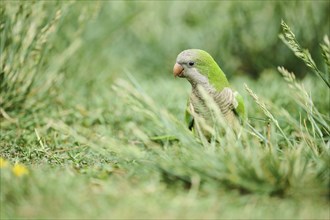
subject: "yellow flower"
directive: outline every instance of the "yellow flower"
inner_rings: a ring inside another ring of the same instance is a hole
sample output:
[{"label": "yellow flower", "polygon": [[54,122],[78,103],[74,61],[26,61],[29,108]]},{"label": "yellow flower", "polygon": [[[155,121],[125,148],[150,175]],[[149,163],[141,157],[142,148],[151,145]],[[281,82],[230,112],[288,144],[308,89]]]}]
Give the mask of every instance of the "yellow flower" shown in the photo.
[{"label": "yellow flower", "polygon": [[7,162],[4,158],[0,157],[0,168],[4,168],[8,166],[8,160]]},{"label": "yellow flower", "polygon": [[19,177],[25,175],[29,173],[28,169],[23,165],[21,164],[15,164],[12,169],[12,171],[14,174],[15,175]]}]

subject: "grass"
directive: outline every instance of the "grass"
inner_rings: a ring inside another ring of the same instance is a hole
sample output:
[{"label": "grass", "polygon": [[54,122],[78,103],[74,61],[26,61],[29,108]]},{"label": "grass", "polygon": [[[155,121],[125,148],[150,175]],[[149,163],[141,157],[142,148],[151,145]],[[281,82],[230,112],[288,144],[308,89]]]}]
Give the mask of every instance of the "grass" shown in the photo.
[{"label": "grass", "polygon": [[[180,218],[321,219],[329,219],[329,145],[330,141],[329,88],[329,37],[322,37],[321,47],[310,52],[303,48],[287,24],[280,21],[270,29],[274,36],[261,44],[252,45],[251,35],[233,40],[238,44],[254,48],[243,48],[241,56],[249,58],[255,66],[243,64],[235,56],[223,54],[228,63],[223,66],[225,70],[237,69],[245,74],[230,78],[231,83],[244,97],[249,115],[248,125],[242,130],[239,139],[230,130],[221,135],[217,135],[209,142],[194,136],[183,122],[185,104],[190,88],[186,81],[172,78],[171,70],[178,48],[195,46],[202,47],[197,29],[216,36],[208,42],[216,45],[220,38],[226,40],[226,35],[216,35],[210,30],[216,26],[227,27],[230,23],[211,22],[210,27],[202,27],[208,16],[190,12],[180,3],[162,2],[159,7],[152,3],[119,2],[113,3],[46,2],[22,3],[4,2],[1,6],[1,41],[0,106],[1,114],[0,151],[1,193],[0,198],[1,218],[171,218]],[[284,16],[288,13],[282,3],[274,3],[267,6],[257,3],[250,4],[247,11],[235,3],[198,3],[201,10],[230,10],[233,14],[225,14],[225,18],[234,18],[233,27],[224,32],[236,31],[241,27],[254,27],[252,21],[260,16],[270,19],[266,15],[275,8]],[[305,78],[299,78],[285,67],[264,67],[271,57],[260,58],[258,50],[266,45],[277,45],[272,47],[279,57],[284,55],[301,70],[305,68]],[[315,25],[323,20],[322,2],[318,4],[295,5],[291,14],[315,11]],[[168,38],[168,48],[155,40],[163,38],[165,29],[178,35]],[[150,18],[164,29],[146,31]],[[218,114],[214,114],[220,129],[227,130]],[[254,34],[262,38],[266,26],[261,26]],[[193,34],[188,43],[180,41],[185,33]],[[289,50],[284,50],[274,39],[282,39]],[[240,20],[243,15],[250,19],[250,26]],[[254,7],[261,9],[260,15],[252,16]],[[252,70],[260,71],[258,80],[246,75],[256,76]],[[278,38],[275,30],[280,26],[282,35]],[[150,8],[154,8],[161,15],[158,19]],[[285,16],[291,21],[296,21],[294,16]],[[319,44],[314,37],[312,45]],[[295,54],[301,61],[294,60]],[[175,10],[183,10],[179,15]],[[320,30],[328,30],[321,25]],[[180,29],[186,32],[175,32]]]}]

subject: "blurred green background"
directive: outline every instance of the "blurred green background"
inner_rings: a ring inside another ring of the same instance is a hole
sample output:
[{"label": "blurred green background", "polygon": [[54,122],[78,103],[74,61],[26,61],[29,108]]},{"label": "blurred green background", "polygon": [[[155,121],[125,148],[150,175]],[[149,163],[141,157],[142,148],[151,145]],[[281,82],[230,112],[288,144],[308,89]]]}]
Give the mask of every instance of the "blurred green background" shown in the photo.
[{"label": "blurred green background", "polygon": [[[319,44],[325,35],[329,33],[330,21],[329,16],[330,6],[329,1],[318,1],[87,1],[14,2],[6,1],[1,4],[2,34],[1,51],[7,54],[17,51],[15,55],[4,56],[2,63],[14,67],[13,61],[19,52],[27,57],[21,65],[26,68],[25,62],[30,62],[32,67],[36,62],[35,58],[31,58],[30,53],[36,52],[33,48],[40,34],[40,30],[53,19],[57,19],[55,23],[37,52],[42,59],[38,60],[39,66],[37,71],[40,78],[55,74],[65,78],[64,83],[77,83],[69,79],[78,78],[89,86],[94,86],[96,81],[112,83],[115,78],[122,77],[128,72],[145,81],[172,76],[172,68],[178,53],[185,49],[192,48],[197,48],[206,50],[214,57],[229,78],[233,76],[250,76],[255,78],[270,70],[275,71],[277,66],[284,66],[290,71],[301,77],[305,76],[308,72],[302,61],[295,57],[279,38],[280,28],[280,23],[282,19],[292,28],[303,48],[308,48],[319,67],[324,71],[326,67],[322,64]],[[20,49],[22,45],[27,48],[24,54]],[[28,40],[20,40],[28,37],[32,38]],[[76,89],[85,88],[81,86]]]},{"label": "blurred green background", "polygon": [[[109,86],[118,78],[126,78],[126,74],[131,74],[141,82],[154,97],[161,92],[158,85],[173,79],[172,69],[178,53],[185,49],[192,48],[204,49],[212,55],[229,78],[242,78],[242,82],[246,77],[257,78],[264,74],[270,83],[280,75],[276,68],[281,65],[293,72],[299,77],[303,77],[307,74],[314,76],[302,62],[288,48],[279,38],[280,26],[282,18],[292,29],[303,48],[307,48],[321,70],[325,71],[326,67],[322,61],[319,43],[323,41],[323,37],[330,34],[330,21],[329,17],[330,5],[328,1],[104,1],[88,2],[58,3],[63,12],[58,32],[54,37],[52,53],[59,54],[79,39],[79,47],[70,57],[66,58],[60,71],[65,77],[64,84],[81,92],[91,105],[95,102],[95,97],[102,92],[100,86],[106,82]],[[189,83],[182,82],[173,82],[176,87],[182,86],[189,92]],[[268,92],[263,87],[261,92]],[[74,79],[79,79],[80,84]],[[278,84],[272,87],[277,88]]]},{"label": "blurred green background", "polygon": [[[328,1],[137,1],[110,1],[112,2],[75,3],[83,7],[89,7],[75,12],[82,15],[98,4],[99,11],[88,25],[83,34],[84,43],[79,51],[80,64],[70,63],[73,67],[80,66],[79,73],[87,72],[96,74],[109,70],[106,74],[119,75],[126,69],[137,75],[149,76],[157,76],[171,74],[173,64],[178,53],[186,48],[199,48],[208,51],[222,67],[227,75],[244,74],[252,76],[259,76],[266,69],[284,66],[301,76],[307,73],[300,61],[294,57],[278,37],[281,19],[285,20],[291,27],[304,47],[309,49],[316,62],[320,62],[319,44],[325,34],[329,34],[330,23],[329,18],[330,5]],[[78,26],[73,22],[63,22],[63,26],[60,32],[63,36],[56,45],[60,45],[60,41],[69,43],[71,33]],[[67,19],[74,20],[75,14],[70,11]]]}]

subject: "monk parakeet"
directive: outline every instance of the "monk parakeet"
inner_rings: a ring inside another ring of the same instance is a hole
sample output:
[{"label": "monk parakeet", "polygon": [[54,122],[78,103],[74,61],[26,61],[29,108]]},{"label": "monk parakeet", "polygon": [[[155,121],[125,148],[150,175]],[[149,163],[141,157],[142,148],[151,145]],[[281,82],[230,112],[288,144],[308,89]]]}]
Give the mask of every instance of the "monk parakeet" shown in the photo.
[{"label": "monk parakeet", "polygon": [[186,116],[186,120],[190,130],[196,130],[196,123],[193,117],[194,114],[199,116],[207,121],[211,121],[211,116],[209,110],[206,106],[204,97],[201,93],[201,88],[212,98],[218,107],[228,125],[232,127],[236,124],[243,123],[246,117],[244,102],[242,96],[231,88],[226,76],[209,53],[199,49],[189,49],[181,52],[177,57],[173,70],[174,76],[184,78],[188,80],[192,87],[192,91],[188,101]]}]

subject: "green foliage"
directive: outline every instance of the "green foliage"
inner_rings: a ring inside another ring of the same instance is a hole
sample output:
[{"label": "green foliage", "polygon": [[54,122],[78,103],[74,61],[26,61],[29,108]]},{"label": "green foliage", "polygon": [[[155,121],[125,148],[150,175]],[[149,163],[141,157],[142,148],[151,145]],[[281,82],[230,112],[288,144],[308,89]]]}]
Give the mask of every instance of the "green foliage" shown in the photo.
[{"label": "green foliage", "polygon": [[[61,21],[67,19],[69,11],[76,5],[71,3],[60,4],[56,3],[38,2],[32,4],[29,2],[4,2],[1,6],[1,59],[0,88],[0,102],[2,115],[10,118],[7,113],[11,111],[20,112],[28,111],[32,112],[38,109],[47,107],[49,100],[57,96],[56,85],[62,82],[63,74],[63,69],[68,58],[74,54],[81,45],[80,35],[86,22],[93,13],[85,13],[83,17],[75,18],[79,27],[73,33],[71,32],[70,44],[61,48],[61,51],[56,51],[56,47],[61,46],[58,42],[60,38],[56,38],[56,34],[66,34],[66,31],[61,30]],[[73,18],[70,22],[74,22]]]},{"label": "green foliage", "polygon": [[[163,151],[157,148],[152,148],[155,152],[154,159],[146,164],[154,163],[153,167],[158,167],[165,177],[165,181],[169,181],[169,185],[175,182],[181,182],[192,187],[193,182],[192,178],[196,177],[202,183],[206,182],[230,188],[235,188],[245,192],[264,193],[272,195],[294,194],[298,191],[306,184],[310,184],[314,182],[311,186],[318,186],[322,193],[326,191],[327,184],[323,185],[324,189],[321,189],[319,183],[325,181],[317,178],[318,174],[323,171],[325,165],[323,161],[318,159],[319,154],[328,154],[325,143],[313,143],[319,145],[320,149],[314,153],[309,146],[309,142],[295,140],[293,144],[289,147],[285,144],[281,143],[284,137],[288,139],[285,135],[283,130],[276,131],[275,128],[271,130],[273,139],[268,143],[260,142],[259,138],[249,134],[249,131],[244,131],[240,139],[238,139],[228,131],[225,137],[220,137],[214,142],[200,141],[180,123],[170,113],[159,107],[145,94],[124,82],[120,82],[119,89],[116,86],[116,91],[127,91],[129,96],[124,98],[135,111],[144,116],[146,121],[152,121],[154,129],[150,130],[150,126],[145,126],[135,127],[135,132],[140,134],[139,136],[135,135],[147,147],[150,140],[148,137],[155,135],[154,132],[159,132],[160,135],[168,134],[177,138],[180,142]],[[291,139],[296,139],[295,134],[289,134]],[[301,133],[300,128],[296,131]],[[307,136],[307,138],[312,138],[312,136]],[[316,170],[317,166],[321,170]],[[314,156],[306,157],[311,154]],[[319,164],[314,167],[315,163]],[[301,146],[298,148],[293,146]],[[120,92],[125,95],[128,94]]]},{"label": "green foliage", "polygon": [[[329,72],[329,41],[327,35],[329,5],[325,2],[227,2],[176,2],[172,1],[150,2],[119,1],[77,2],[14,2],[1,2],[1,14],[0,133],[0,212],[1,218],[187,218],[286,218],[315,219],[328,218],[329,196],[329,138],[330,128],[328,76]],[[191,134],[184,122],[185,105],[190,89],[188,82],[172,77],[171,71],[177,52],[190,47],[206,49],[226,72],[244,72],[240,77],[231,77],[230,82],[244,98],[250,121],[237,138],[234,132],[226,130],[220,115],[214,112],[213,116],[219,123],[217,129],[225,132],[216,134],[210,142]],[[278,32],[282,18],[292,26],[298,40],[286,24],[282,38],[306,65],[308,69],[279,41]],[[280,65],[307,77],[300,79],[283,67],[277,68],[281,75],[273,67]],[[28,171],[21,175],[13,168],[23,164]],[[248,75],[261,73],[260,78],[254,81]],[[317,46],[323,37],[321,52]],[[321,56],[327,68],[323,72]],[[300,45],[311,49],[308,54]],[[320,77],[309,74],[309,69]],[[244,90],[244,82],[250,89]]]},{"label": "green foliage", "polygon": [[[56,29],[62,12],[59,8],[53,11],[47,10],[42,10],[43,4],[34,5],[39,9],[34,8],[30,5],[22,3],[12,4],[5,2],[1,6],[1,57],[0,90],[1,94],[0,103],[2,111],[12,110],[15,109],[20,110],[26,102],[28,97],[40,93],[40,89],[46,92],[50,89],[50,85],[54,82],[51,77],[43,86],[45,88],[35,88],[36,77],[41,77],[45,61],[45,52],[50,49],[49,37]],[[30,103],[31,106],[40,100],[34,98],[34,103]]]}]

